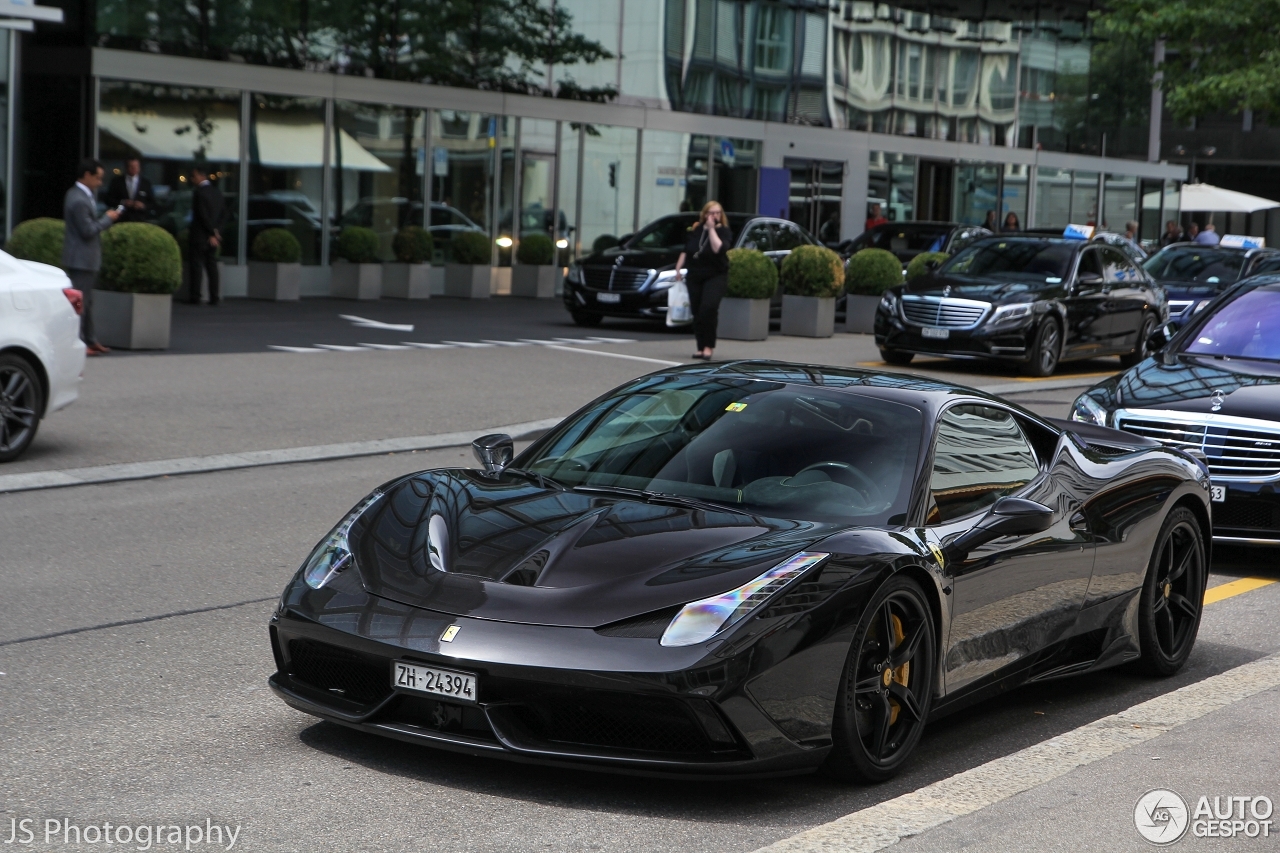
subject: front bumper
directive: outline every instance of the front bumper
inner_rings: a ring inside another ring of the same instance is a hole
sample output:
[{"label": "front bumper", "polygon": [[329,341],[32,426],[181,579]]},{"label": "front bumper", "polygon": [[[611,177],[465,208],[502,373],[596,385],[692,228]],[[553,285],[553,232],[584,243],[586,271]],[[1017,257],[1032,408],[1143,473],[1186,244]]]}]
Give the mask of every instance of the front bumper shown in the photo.
[{"label": "front bumper", "polygon": [[992,326],[984,322],[973,328],[947,329],[946,339],[928,338],[924,336],[924,327],[908,323],[895,313],[891,313],[882,306],[877,309],[874,328],[877,346],[885,349],[958,358],[978,358],[1024,363],[1030,358],[1036,329],[1040,316],[1034,315],[1017,322]]},{"label": "front bumper", "polygon": [[[631,291],[602,291],[566,281],[563,293],[563,301],[566,309],[571,312],[619,318],[665,321],[667,309],[667,288],[655,290],[648,287]],[[616,302],[606,300],[617,298]]]},{"label": "front bumper", "polygon": [[1225,501],[1212,503],[1212,517],[1215,541],[1225,544],[1280,546],[1280,496],[1277,492],[1277,484],[1264,482],[1225,481],[1220,479],[1215,481],[1213,485],[1225,487]]}]

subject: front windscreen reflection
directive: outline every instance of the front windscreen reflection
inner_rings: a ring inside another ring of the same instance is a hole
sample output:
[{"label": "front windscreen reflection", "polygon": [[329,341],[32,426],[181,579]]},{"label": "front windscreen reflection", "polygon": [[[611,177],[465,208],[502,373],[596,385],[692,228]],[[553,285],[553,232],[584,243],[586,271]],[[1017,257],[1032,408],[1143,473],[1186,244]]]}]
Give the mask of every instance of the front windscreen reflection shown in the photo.
[{"label": "front windscreen reflection", "polygon": [[1183,351],[1190,354],[1273,361],[1280,361],[1280,283],[1251,290],[1224,305],[1206,320]]},{"label": "front windscreen reflection", "polygon": [[905,512],[920,443],[922,414],[913,408],[844,391],[729,378],[667,376],[643,380],[580,415],[518,465],[569,486],[613,487],[664,493],[737,506],[758,514],[810,520],[878,524]]},{"label": "front windscreen reflection", "polygon": [[1063,241],[1012,240],[999,238],[989,238],[970,245],[959,252],[938,271],[941,275],[994,276],[1013,274],[1019,276],[1061,280],[1068,275],[1074,250],[1071,245]]}]

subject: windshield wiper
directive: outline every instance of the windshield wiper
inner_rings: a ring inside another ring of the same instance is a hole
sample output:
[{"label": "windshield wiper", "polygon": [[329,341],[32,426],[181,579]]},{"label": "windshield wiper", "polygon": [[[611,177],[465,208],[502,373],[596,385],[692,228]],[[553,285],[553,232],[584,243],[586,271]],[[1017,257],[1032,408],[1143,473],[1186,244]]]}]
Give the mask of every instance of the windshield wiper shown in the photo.
[{"label": "windshield wiper", "polygon": [[502,473],[509,473],[523,478],[536,484],[543,489],[551,488],[558,491],[569,491],[568,487],[561,483],[551,478],[539,473],[519,468],[509,466],[503,469]]},{"label": "windshield wiper", "polygon": [[707,511],[728,511],[746,515],[751,514],[734,506],[676,494],[614,486],[575,486],[573,491],[605,495],[612,495],[634,499],[649,503],[675,505]]}]

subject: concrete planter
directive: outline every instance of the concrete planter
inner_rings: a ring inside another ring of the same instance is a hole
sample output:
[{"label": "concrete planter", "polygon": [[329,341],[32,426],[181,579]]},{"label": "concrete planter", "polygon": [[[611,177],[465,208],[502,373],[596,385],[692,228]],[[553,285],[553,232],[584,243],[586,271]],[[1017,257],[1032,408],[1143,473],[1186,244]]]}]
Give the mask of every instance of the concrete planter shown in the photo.
[{"label": "concrete planter", "polygon": [[512,276],[511,295],[515,297],[554,299],[559,268],[552,265],[534,265],[518,264],[512,268]]},{"label": "concrete planter", "polygon": [[848,294],[846,304],[845,332],[867,334],[874,334],[874,323],[876,311],[882,296]]},{"label": "concrete planter", "polygon": [[770,300],[726,297],[720,303],[717,337],[734,340],[757,341],[766,340],[768,336],[770,313]]},{"label": "concrete planter", "polygon": [[819,338],[831,337],[834,333],[835,299],[804,296],[784,295],[782,307],[781,334],[786,335]]},{"label": "concrete planter", "polygon": [[476,299],[486,299],[490,297],[493,275],[490,265],[449,264],[445,267],[445,296],[457,298]]},{"label": "concrete planter", "polygon": [[251,299],[275,301],[298,301],[300,296],[302,268],[300,263],[282,263],[251,261],[248,265],[248,275],[247,296]]},{"label": "concrete planter", "polygon": [[505,267],[492,267],[490,295],[499,295],[510,296],[512,288],[512,267],[509,266]]},{"label": "concrete planter", "polygon": [[387,298],[408,299],[429,299],[431,294],[431,266],[425,263],[415,264],[390,262],[383,264],[382,296]]},{"label": "concrete planter", "polygon": [[330,296],[337,298],[366,301],[379,299],[381,295],[383,266],[381,263],[352,263],[340,261],[332,265],[330,284]]},{"label": "concrete planter", "polygon": [[133,350],[148,349],[167,349],[170,341],[172,294],[138,294],[95,289],[91,297],[94,325],[99,341],[108,347]]}]

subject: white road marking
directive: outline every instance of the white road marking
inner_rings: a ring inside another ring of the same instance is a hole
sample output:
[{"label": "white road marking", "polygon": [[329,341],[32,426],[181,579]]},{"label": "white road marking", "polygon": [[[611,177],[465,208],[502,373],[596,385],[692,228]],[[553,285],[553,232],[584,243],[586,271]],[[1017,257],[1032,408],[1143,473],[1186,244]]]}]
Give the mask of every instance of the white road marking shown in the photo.
[{"label": "white road marking", "polygon": [[314,346],[327,350],[345,352],[367,352],[368,350],[362,346],[354,346],[330,344],[317,344]]},{"label": "white road marking", "polygon": [[443,343],[458,347],[473,348],[491,348],[494,344],[475,342],[469,342],[446,340],[441,342]]},{"label": "white road marking", "polygon": [[298,347],[279,345],[268,345],[268,348],[276,351],[296,353],[308,353],[323,352],[323,349],[315,347]]},{"label": "white road marking", "polygon": [[496,346],[511,347],[522,347],[532,345],[528,343],[520,341],[506,341],[482,339],[482,343],[492,344]]},{"label": "white road marking", "polygon": [[350,322],[354,325],[360,328],[365,328],[392,331],[413,332],[415,327],[411,324],[393,324],[351,315],[340,314],[339,317]]},{"label": "white road marking", "polygon": [[681,362],[676,362],[632,355],[606,352],[561,345],[547,345],[546,349],[582,354],[588,354],[614,358],[631,360],[667,366],[679,366]]},{"label": "white road marking", "polygon": [[529,339],[519,339],[520,341],[531,344],[550,346],[560,345],[564,342],[557,340]]},{"label": "white road marking", "polygon": [[421,349],[446,349],[455,348],[454,346],[447,344],[414,342],[404,341],[403,343],[408,346]]},{"label": "white road marking", "polygon": [[574,344],[583,344],[595,342],[595,339],[591,338],[572,338],[555,338],[554,340],[559,343]]},{"label": "white road marking", "polygon": [[[358,345],[319,344],[309,347],[300,347],[281,345],[268,345],[268,349],[285,352],[309,353],[326,351],[355,352],[378,350],[396,351],[414,349],[488,348],[497,347],[521,347],[535,345],[551,348],[561,348],[572,345],[611,343],[619,344],[636,342],[636,339],[608,338],[574,339],[559,338],[554,340],[538,339],[522,339],[515,341],[484,339],[477,341],[446,341],[435,343],[403,341],[399,344],[383,344],[362,342]],[[668,362],[658,361],[663,364],[676,364],[676,362]],[[641,360],[653,360],[637,357],[631,357]],[[604,355],[609,353],[598,353]]]},{"label": "white road marking", "polygon": [[761,848],[760,853],[874,853],[939,825],[980,810],[1168,732],[1173,729],[1259,693],[1280,686],[1280,654],[1274,654],[1173,691],[1019,751]]},{"label": "white road marking", "polygon": [[637,342],[636,339],[630,339],[606,337],[599,337],[597,336],[588,338],[588,340],[604,343],[630,343]]},{"label": "white road marking", "polygon": [[414,349],[413,347],[406,345],[382,344],[361,342],[360,346],[372,349],[390,351],[401,351]]}]

